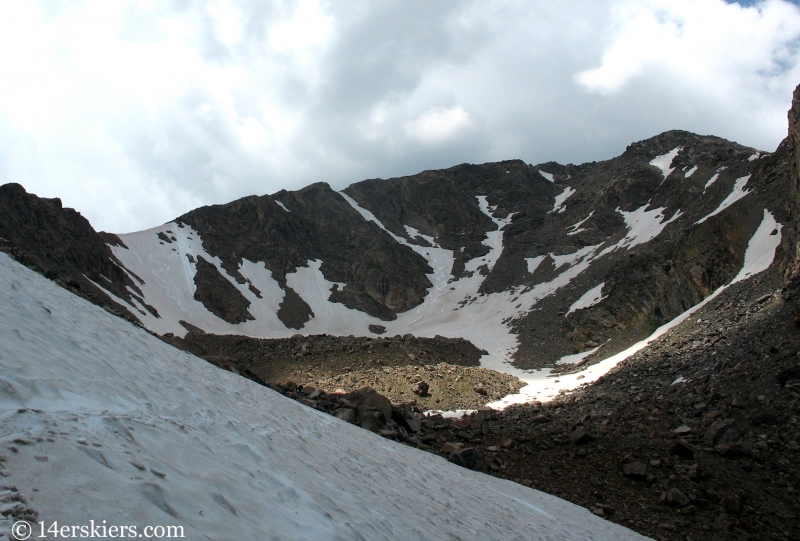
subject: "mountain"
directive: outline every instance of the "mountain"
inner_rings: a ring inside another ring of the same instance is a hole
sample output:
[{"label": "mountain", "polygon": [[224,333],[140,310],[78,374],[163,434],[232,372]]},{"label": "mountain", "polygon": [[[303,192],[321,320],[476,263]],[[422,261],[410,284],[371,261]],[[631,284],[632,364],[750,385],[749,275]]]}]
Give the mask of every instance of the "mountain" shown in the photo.
[{"label": "mountain", "polygon": [[[58,513],[91,483],[120,506],[91,496],[80,510],[88,521],[92,506],[135,509],[148,519],[195,516],[191,505],[213,503],[215,525],[278,510],[285,536],[330,538],[435,537],[423,523],[459,538],[529,538],[533,531],[559,538],[637,538],[568,504],[448,465],[445,461],[401,447],[311,409],[362,418],[353,390],[365,384],[384,385],[386,414],[491,403],[456,420],[433,414],[405,441],[464,466],[545,490],[646,535],[667,539],[796,538],[800,399],[800,279],[798,213],[800,193],[800,86],[789,112],[789,136],[770,154],[718,138],[674,130],[631,145],[618,158],[580,165],[513,161],[454,167],[401,178],[358,182],[338,193],[325,184],[197,209],[159,227],[124,235],[95,232],[79,213],[13,185],[0,186],[0,251],[79,296],[143,329],[109,316],[0,255],[4,319],[0,324],[4,439],[12,448],[3,473],[46,488],[38,495],[8,486],[13,516],[35,518],[33,500]],[[169,348],[164,341],[296,399],[308,409]],[[249,518],[237,523],[250,536],[263,534],[261,522]],[[196,518],[186,523],[225,539],[226,534]]]},{"label": "mountain", "polygon": [[[548,163],[532,166],[519,161],[460,166],[394,179],[361,181],[338,193],[321,182],[295,192],[247,197],[230,203],[199,208],[159,227],[126,235],[95,234],[83,218],[54,201],[42,200],[13,184],[0,187],[0,235],[8,253],[157,334],[184,337],[189,329],[262,338],[287,338],[296,334],[348,336],[405,335],[467,339],[486,352],[482,365],[501,370],[555,367],[581,353],[590,364],[622,351],[704,299],[739,273],[747,244],[766,216],[787,226],[788,239],[794,234],[795,200],[784,197],[791,189],[787,148],[769,154],[715,137],[672,131],[629,146],[622,155],[610,160],[579,165]],[[785,241],[777,258],[793,258],[793,249]]]}]

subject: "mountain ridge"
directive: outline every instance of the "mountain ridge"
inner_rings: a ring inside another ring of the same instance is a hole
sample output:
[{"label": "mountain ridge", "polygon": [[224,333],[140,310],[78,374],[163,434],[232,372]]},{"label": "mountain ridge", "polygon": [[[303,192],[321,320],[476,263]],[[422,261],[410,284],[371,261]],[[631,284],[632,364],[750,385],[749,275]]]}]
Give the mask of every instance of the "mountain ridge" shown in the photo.
[{"label": "mountain ridge", "polygon": [[[594,357],[613,355],[696,303],[733,277],[741,263],[747,240],[758,225],[763,207],[774,207],[780,222],[795,212],[775,195],[788,186],[780,172],[787,167],[786,152],[766,153],[715,137],[674,130],[631,144],[618,158],[578,165],[549,162],[535,166],[516,160],[476,165],[469,164],[397,178],[364,180],[337,192],[322,182],[297,191],[245,197],[226,204],[201,207],[147,232],[97,238],[113,252],[103,262],[85,262],[78,281],[89,297],[161,334],[185,335],[187,324],[207,331],[273,337],[320,333],[373,335],[372,328],[471,339],[490,353],[494,368],[512,360],[520,368],[552,366],[561,358],[602,346]],[[148,274],[155,257],[162,271],[189,275],[180,304],[200,303],[188,312],[175,309],[174,292],[165,285],[150,287],[163,278]],[[504,328],[501,332],[475,338],[472,328],[492,310],[491,303],[505,305],[503,318],[487,324]],[[0,224],[0,235],[18,250],[28,242]],[[43,268],[55,266],[51,254],[29,255],[23,255]],[[599,286],[596,302],[578,301]],[[337,323],[342,317],[363,321],[358,325]],[[442,312],[444,304],[457,313],[454,317]],[[517,310],[507,307],[523,299]]]}]

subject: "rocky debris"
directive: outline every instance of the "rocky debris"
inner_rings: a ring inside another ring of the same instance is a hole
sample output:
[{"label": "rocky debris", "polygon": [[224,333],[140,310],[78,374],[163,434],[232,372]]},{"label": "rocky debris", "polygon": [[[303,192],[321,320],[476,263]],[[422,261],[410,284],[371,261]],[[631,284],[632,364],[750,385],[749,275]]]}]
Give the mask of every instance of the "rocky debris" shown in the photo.
[{"label": "rocky debris", "polygon": [[[313,336],[297,336],[286,339],[257,339],[239,336],[220,336],[193,330],[183,339],[172,336],[162,336],[165,341],[205,358],[220,367],[240,374],[260,383],[280,383],[288,380],[322,389],[350,392],[369,386],[396,403],[415,403],[425,410],[475,409],[518,390],[525,384],[517,378],[479,367],[479,359],[483,353],[466,340],[439,337],[429,338],[416,338],[410,335],[375,338],[338,337],[325,335]],[[422,390],[421,382],[428,385],[423,394],[416,394],[412,389]]]},{"label": "rocky debris", "polygon": [[7,535],[9,539],[15,538],[10,535],[12,525],[17,522],[24,521],[32,525],[38,522],[38,511],[31,506],[27,498],[16,486],[0,484],[0,535]]},{"label": "rocky debris", "polygon": [[424,381],[418,381],[412,386],[411,390],[415,395],[423,397],[428,395],[429,384]]},{"label": "rocky debris", "polygon": [[368,387],[362,388],[349,393],[337,392],[330,393],[308,386],[297,385],[294,381],[281,384],[269,384],[268,387],[307,406],[332,415],[343,421],[356,425],[385,437],[415,446],[424,447],[423,442],[430,440],[422,435],[422,411],[413,404],[392,404],[388,398]]},{"label": "rocky debris", "polygon": [[625,476],[633,479],[642,480],[646,478],[647,470],[647,465],[642,462],[638,462],[623,463],[622,469]]},{"label": "rocky debris", "polygon": [[453,463],[468,469],[475,469],[478,464],[480,459],[480,455],[476,449],[471,447],[469,448],[457,448],[451,452],[449,459]]}]

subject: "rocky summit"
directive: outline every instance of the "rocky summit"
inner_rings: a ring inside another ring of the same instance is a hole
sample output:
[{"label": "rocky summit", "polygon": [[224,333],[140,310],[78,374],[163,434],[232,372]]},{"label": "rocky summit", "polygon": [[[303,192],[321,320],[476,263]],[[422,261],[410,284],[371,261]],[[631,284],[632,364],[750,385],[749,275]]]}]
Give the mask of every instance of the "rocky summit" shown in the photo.
[{"label": "rocky summit", "polygon": [[[800,267],[797,248],[800,188],[800,87],[789,113],[789,135],[773,153],[717,138],[673,130],[630,145],[617,158],[582,164],[505,162],[461,165],[400,178],[362,180],[338,192],[325,183],[199,208],[153,229],[123,235],[95,232],[79,213],[13,185],[0,186],[0,249],[55,282],[181,348],[310,406],[387,437],[443,455],[454,463],[551,492],[653,537],[667,539],[791,539],[800,537],[797,457],[800,441],[797,425],[800,331]],[[454,422],[446,410],[473,410]]]}]

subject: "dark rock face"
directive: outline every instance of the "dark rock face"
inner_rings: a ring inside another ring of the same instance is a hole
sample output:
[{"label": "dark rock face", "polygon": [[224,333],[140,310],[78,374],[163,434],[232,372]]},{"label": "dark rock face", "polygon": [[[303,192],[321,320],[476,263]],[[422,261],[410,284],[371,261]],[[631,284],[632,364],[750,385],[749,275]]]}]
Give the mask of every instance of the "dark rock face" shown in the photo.
[{"label": "dark rock face", "polygon": [[194,278],[196,289],[194,298],[200,302],[211,312],[227,322],[235,324],[254,319],[247,309],[250,303],[233,285],[220,274],[217,267],[198,256],[196,266],[197,271]]},{"label": "dark rock face", "polygon": [[[311,309],[300,305],[301,300],[287,290],[286,275],[314,260],[322,260],[321,271],[327,280],[347,284],[341,291],[337,288],[332,292],[331,300],[386,320],[395,319],[396,313],[405,311],[421,303],[430,285],[426,275],[431,271],[423,258],[408,248],[398,243],[373,223],[367,222],[337,193],[326,184],[319,183],[296,192],[281,191],[273,196],[249,197],[228,204],[198,208],[176,220],[190,225],[203,237],[204,247],[210,254],[220,258],[226,271],[242,283],[245,279],[239,275],[238,268],[243,258],[252,261],[263,261],[287,294],[282,320],[291,328],[301,328],[311,315]],[[288,212],[277,204],[276,199],[292,211]]]},{"label": "dark rock face", "polygon": [[[516,356],[518,367],[542,366],[563,356],[604,344],[604,353],[612,355],[694,305],[732,279],[741,267],[747,243],[768,208],[780,222],[787,223],[796,205],[782,197],[789,188],[789,154],[782,150],[753,160],[756,150],[712,136],[700,136],[684,131],[670,131],[629,146],[621,156],[602,162],[566,166],[551,162],[534,166],[517,161],[461,166],[395,179],[362,181],[344,191],[369,210],[394,234],[412,240],[405,226],[411,226],[457,254],[453,274],[456,279],[465,274],[464,263],[487,253],[486,234],[498,227],[480,209],[476,196],[486,196],[496,218],[514,215],[503,231],[503,251],[494,268],[480,267],[477,272],[487,275],[479,291],[489,293],[528,288],[557,277],[565,268],[556,268],[547,254],[568,255],[593,246],[607,246],[622,240],[628,231],[621,211],[662,209],[663,221],[679,215],[655,238],[629,249],[619,249],[597,260],[569,286],[542,300],[534,311],[511,322],[521,344]],[[721,215],[696,225],[731,192],[735,180],[750,174],[747,197]],[[603,302],[560,318],[581,294],[604,281]],[[668,178],[649,161],[679,147]],[[575,190],[560,212],[554,211],[554,199],[568,188]],[[534,274],[528,273],[526,258],[546,256]],[[540,171],[553,177],[552,183]]]},{"label": "dark rock face", "polygon": [[[455,279],[463,276],[465,262],[488,253],[488,247],[483,244],[487,231],[497,230],[497,226],[481,210],[475,196],[484,194],[492,205],[500,203],[496,214],[504,216],[524,203],[526,210],[540,216],[552,206],[555,190],[552,185],[521,160],[478,165],[465,164],[439,171],[428,171],[412,176],[386,180],[378,179],[368,180],[351,185],[345,192],[378,217],[385,227],[397,235],[411,240],[404,226],[409,225],[425,235],[434,237],[441,247],[458,252],[453,271]],[[504,204],[516,200],[512,208]]]},{"label": "dark rock face", "polygon": [[[27,266],[37,271],[73,292],[90,300],[117,315],[138,323],[137,319],[129,311],[131,306],[122,306],[107,296],[95,283],[123,299],[129,300],[134,297],[151,312],[156,313],[141,300],[141,290],[116,261],[108,245],[122,244],[116,235],[95,231],[86,219],[73,209],[63,208],[60,199],[44,199],[28,193],[19,184],[7,184],[0,187],[0,249]],[[129,293],[128,286],[136,293]]]},{"label": "dark rock face", "polygon": [[314,316],[313,312],[306,302],[290,287],[284,286],[285,295],[277,313],[278,318],[289,328],[297,329],[301,329],[307,321]]}]

